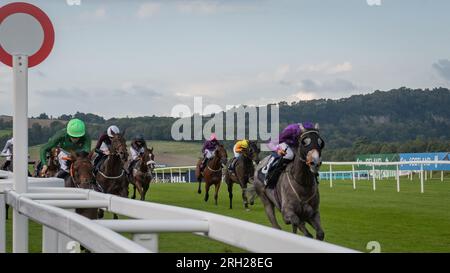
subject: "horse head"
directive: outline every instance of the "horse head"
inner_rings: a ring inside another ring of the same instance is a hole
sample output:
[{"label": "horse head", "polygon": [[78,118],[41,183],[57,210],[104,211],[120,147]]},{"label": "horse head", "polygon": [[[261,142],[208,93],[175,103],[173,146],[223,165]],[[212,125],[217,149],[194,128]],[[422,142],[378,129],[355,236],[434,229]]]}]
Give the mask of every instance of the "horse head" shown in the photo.
[{"label": "horse head", "polygon": [[111,155],[118,155],[123,162],[126,162],[128,159],[128,153],[125,139],[122,132],[122,134],[115,134],[111,140],[111,147],[110,151]]},{"label": "horse head", "polygon": [[222,165],[226,165],[227,163],[227,154],[226,150],[222,144],[221,144],[219,145],[218,145],[215,151],[215,156],[219,157]]},{"label": "horse head", "polygon": [[149,157],[147,161],[146,162],[147,165],[150,169],[150,171],[153,171],[154,167],[155,169],[156,162],[154,161],[155,157],[153,152],[154,148],[152,146],[149,150],[148,148]]},{"label": "horse head", "polygon": [[91,162],[88,157],[88,153],[84,152],[79,152],[70,156],[72,163],[71,167],[70,172],[73,182],[77,187],[82,188],[89,189],[95,180],[93,173],[93,166]]},{"label": "horse head", "polygon": [[298,139],[298,145],[297,154],[300,158],[309,168],[312,173],[318,174],[320,167],[322,164],[321,152],[325,145],[324,141],[321,137],[319,133],[319,127],[318,123],[313,126],[303,127],[305,125],[299,124],[301,130],[301,134]]},{"label": "horse head", "polygon": [[258,164],[260,160],[259,156],[260,150],[258,147],[258,145],[257,141],[249,141],[249,155],[251,160]]}]

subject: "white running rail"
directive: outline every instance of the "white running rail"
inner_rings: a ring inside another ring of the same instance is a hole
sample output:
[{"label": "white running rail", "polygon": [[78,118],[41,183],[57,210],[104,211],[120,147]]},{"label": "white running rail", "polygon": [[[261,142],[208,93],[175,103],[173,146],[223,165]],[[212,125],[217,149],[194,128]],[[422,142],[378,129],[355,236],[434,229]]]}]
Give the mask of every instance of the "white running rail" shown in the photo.
[{"label": "white running rail", "polygon": [[[27,193],[20,194],[14,191],[11,174],[0,172],[4,179],[0,179],[0,252],[5,252],[6,248],[5,223],[5,203],[9,204],[14,212],[43,225],[42,252],[76,252],[80,244],[93,252],[158,252],[158,232],[188,232],[207,237],[252,252],[356,252],[351,249],[311,239],[242,220],[206,212],[184,208],[128,199],[84,189],[64,188],[62,179],[53,178],[47,179],[29,178],[29,189]],[[88,207],[101,208],[108,212],[115,213],[132,218],[125,220],[90,220],[75,213],[73,209],[79,207]],[[24,252],[28,251],[28,237],[13,233],[13,243]],[[120,235],[119,232],[133,233],[132,240]]]}]

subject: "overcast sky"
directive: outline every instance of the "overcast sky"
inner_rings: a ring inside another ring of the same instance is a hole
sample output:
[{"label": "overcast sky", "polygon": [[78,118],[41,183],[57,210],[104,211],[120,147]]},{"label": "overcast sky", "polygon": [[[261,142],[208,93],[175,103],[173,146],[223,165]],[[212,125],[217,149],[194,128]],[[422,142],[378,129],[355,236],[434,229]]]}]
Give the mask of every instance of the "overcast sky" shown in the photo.
[{"label": "overcast sky", "polygon": [[[30,70],[29,97],[30,116],[44,112],[54,115],[79,111],[90,112],[109,117],[153,115],[170,115],[173,106],[180,103],[192,105],[194,95],[203,97],[204,104],[213,103],[224,107],[228,104],[261,104],[302,99],[347,97],[353,94],[367,93],[377,89],[386,90],[403,86],[417,88],[450,87],[450,1],[438,0],[218,0],[151,1],[81,0],[81,5],[68,5],[66,0],[48,0],[44,1],[26,1],[37,5],[49,15],[55,26],[56,38],[54,50],[45,62]],[[10,69],[0,63],[0,114],[12,114],[12,77]]]}]

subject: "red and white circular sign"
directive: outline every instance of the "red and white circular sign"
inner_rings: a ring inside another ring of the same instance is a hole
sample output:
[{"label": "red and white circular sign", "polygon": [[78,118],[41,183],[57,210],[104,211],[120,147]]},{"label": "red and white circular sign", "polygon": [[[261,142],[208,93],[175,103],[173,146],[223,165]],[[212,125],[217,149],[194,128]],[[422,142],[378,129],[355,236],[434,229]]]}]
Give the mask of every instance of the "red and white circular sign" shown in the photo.
[{"label": "red and white circular sign", "polygon": [[46,59],[50,53],[54,45],[55,35],[53,26],[48,16],[39,8],[31,4],[20,2],[8,4],[4,6],[0,7],[0,61],[8,66],[12,67],[13,63],[13,55],[19,54],[29,56],[28,65],[30,67],[36,66]]}]

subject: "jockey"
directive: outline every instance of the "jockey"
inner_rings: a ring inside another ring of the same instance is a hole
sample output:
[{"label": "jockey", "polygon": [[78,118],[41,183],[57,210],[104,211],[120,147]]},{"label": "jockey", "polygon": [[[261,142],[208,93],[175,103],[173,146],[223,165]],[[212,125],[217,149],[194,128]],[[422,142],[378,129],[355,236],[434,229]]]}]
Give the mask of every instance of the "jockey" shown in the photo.
[{"label": "jockey", "polygon": [[134,166],[139,159],[139,156],[143,155],[145,151],[146,148],[147,150],[147,145],[143,135],[139,134],[140,135],[136,135],[131,144],[130,150],[131,156],[131,161],[128,167],[128,173],[131,174]]},{"label": "jockey", "polygon": [[94,160],[94,173],[96,173],[103,162],[106,158],[106,156],[110,154],[111,141],[114,135],[120,134],[120,130],[117,126],[113,125],[108,127],[107,131],[100,136],[95,147],[95,150],[96,156]]},{"label": "jockey", "polygon": [[[269,143],[269,147],[273,152],[267,164],[261,171],[265,176],[264,184],[267,185],[277,181],[275,181],[286,165],[288,163],[294,159],[294,153],[292,149],[298,146],[298,139],[301,134],[300,124],[295,124],[290,124],[280,133],[278,142],[280,144],[276,144],[273,142]],[[303,123],[304,128],[309,129],[315,128],[313,124],[309,122],[305,122],[307,123]],[[270,183],[268,183],[270,179]]]},{"label": "jockey", "polygon": [[234,157],[231,162],[229,168],[230,171],[234,170],[237,160],[240,156],[242,152],[248,149],[249,145],[249,141],[245,139],[242,140],[238,141],[237,141],[233,148]]},{"label": "jockey", "polygon": [[71,153],[84,151],[83,152],[89,153],[91,149],[91,137],[87,134],[85,124],[84,122],[78,119],[73,119],[68,122],[66,129],[63,129],[56,133],[53,137],[49,139],[48,143],[42,146],[40,150],[40,160],[44,165],[42,169],[41,174],[45,174],[47,170],[48,166],[47,157],[46,158],[47,153],[50,153],[53,148],[58,147],[62,150],[58,153],[58,158],[60,166],[60,171],[58,171],[57,176],[59,178],[65,178],[69,173],[68,158]]},{"label": "jockey", "polygon": [[6,142],[6,143],[3,149],[0,154],[1,156],[6,157],[6,160],[1,169],[6,171],[10,165],[12,160],[13,150],[13,137]]},{"label": "jockey", "polygon": [[204,171],[203,170],[206,165],[208,160],[212,158],[217,147],[220,144],[218,140],[217,139],[217,135],[214,133],[212,133],[209,140],[205,141],[204,146],[203,144],[202,150],[203,158],[200,167],[200,171]]}]

